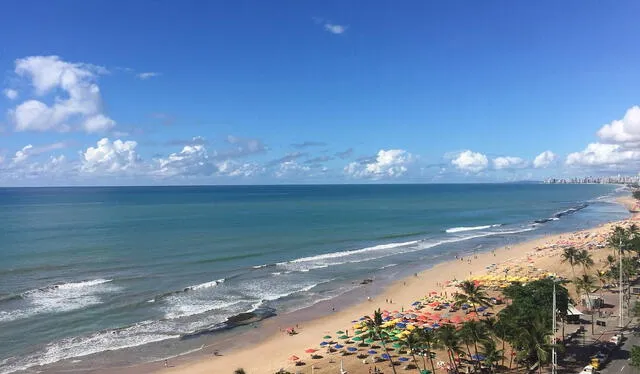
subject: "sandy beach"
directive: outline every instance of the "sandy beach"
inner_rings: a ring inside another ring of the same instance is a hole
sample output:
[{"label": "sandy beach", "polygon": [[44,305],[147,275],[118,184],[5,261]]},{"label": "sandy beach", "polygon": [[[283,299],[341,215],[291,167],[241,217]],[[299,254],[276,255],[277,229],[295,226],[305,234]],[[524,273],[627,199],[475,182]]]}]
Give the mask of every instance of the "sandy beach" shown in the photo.
[{"label": "sandy beach", "polygon": [[[144,371],[177,374],[232,373],[236,368],[242,368],[248,373],[262,374],[273,373],[282,368],[294,372],[311,373],[312,364],[316,373],[339,373],[340,358],[336,355],[330,363],[328,357],[312,361],[305,349],[318,347],[324,335],[333,335],[336,331],[348,329],[352,331],[353,321],[364,315],[368,315],[378,308],[390,310],[408,310],[411,303],[433,291],[455,293],[455,286],[443,287],[444,283],[455,279],[462,280],[485,275],[489,272],[500,272],[506,267],[513,269],[528,267],[536,270],[570,276],[570,267],[560,261],[561,245],[571,243],[578,247],[588,249],[591,253],[598,269],[609,251],[601,246],[612,227],[619,224],[628,224],[635,216],[625,221],[608,223],[588,230],[545,237],[507,247],[498,248],[492,251],[477,254],[474,258],[456,259],[439,264],[417,274],[397,281],[369,300],[365,300],[345,308],[334,306],[320,317],[309,321],[289,321],[291,326],[279,326],[286,318],[266,320],[258,330],[264,332],[258,339],[229,350],[220,350],[218,355],[194,358],[184,357],[170,362],[168,367],[164,368],[162,362],[147,364],[137,367],[137,372]],[[368,373],[371,365],[365,365],[353,356],[343,357],[344,368],[350,373]],[[631,211],[635,209],[636,202],[630,197],[617,200]],[[294,354],[306,362],[305,366],[295,367],[289,359]],[[290,335],[278,330],[285,327],[295,327],[298,334]]]}]

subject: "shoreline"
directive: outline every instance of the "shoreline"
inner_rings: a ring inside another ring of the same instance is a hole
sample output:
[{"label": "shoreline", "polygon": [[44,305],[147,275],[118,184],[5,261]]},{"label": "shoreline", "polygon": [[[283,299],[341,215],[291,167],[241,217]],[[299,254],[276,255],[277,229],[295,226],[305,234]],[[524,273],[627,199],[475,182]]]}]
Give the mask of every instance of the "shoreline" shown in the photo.
[{"label": "shoreline", "polygon": [[[383,286],[370,301],[364,296],[349,295],[358,289],[346,293],[332,300],[336,304],[344,297],[348,298],[355,296],[348,305],[326,315],[330,301],[324,301],[303,309],[265,320],[260,323],[259,339],[246,341],[226,350],[220,350],[221,356],[205,357],[207,348],[193,355],[189,354],[175,358],[169,368],[162,368],[158,362],[117,369],[119,373],[134,372],[145,372],[181,374],[185,373],[194,374],[216,372],[231,372],[240,366],[250,373],[273,373],[281,368],[295,371],[287,358],[293,354],[303,358],[309,357],[303,351],[310,347],[316,347],[322,335],[331,334],[352,325],[351,321],[358,316],[369,314],[379,307],[393,309],[408,308],[411,302],[432,290],[443,290],[437,285],[451,279],[465,279],[470,275],[480,275],[486,273],[486,268],[492,264],[501,264],[526,257],[538,248],[572,234],[571,230],[563,233],[549,235],[515,244],[510,247],[503,247],[477,253],[470,263],[454,259],[436,264],[418,273]],[[602,224],[577,232],[581,234],[588,232],[606,232],[614,225],[636,219],[638,216],[633,215],[627,219]],[[632,214],[636,201],[630,195],[616,198],[616,202],[622,205]],[[277,325],[295,325],[297,320],[300,326],[299,334],[291,336],[281,333]],[[328,366],[321,361],[313,361],[322,369]],[[393,304],[386,304],[385,299],[393,299]],[[307,320],[295,318],[306,314]],[[111,373],[116,370],[106,370],[105,373]],[[549,258],[552,262],[557,260]]]},{"label": "shoreline", "polygon": [[[561,239],[572,231],[561,233],[543,236],[492,250],[488,248],[474,255],[467,253],[464,262],[453,259],[434,264],[424,270],[424,264],[414,264],[423,269],[414,276],[410,275],[401,279],[361,286],[329,300],[322,301],[311,306],[278,315],[248,326],[244,326],[216,334],[216,341],[205,346],[169,358],[170,368],[163,367],[162,360],[119,367],[99,367],[91,369],[64,369],[56,365],[52,372],[79,371],[97,373],[135,373],[146,372],[169,373],[230,373],[240,366],[250,373],[273,373],[282,367],[294,371],[288,357],[295,355],[307,359],[304,349],[317,346],[321,336],[351,327],[353,319],[364,314],[369,314],[379,307],[393,309],[408,308],[411,302],[432,290],[445,290],[437,285],[453,278],[466,279],[470,274],[479,275],[486,272],[486,267],[492,264],[502,264],[524,256],[548,242]],[[632,212],[636,200],[626,195],[615,200]],[[292,336],[281,333],[282,328],[299,325],[299,334]],[[602,229],[626,220],[601,224],[581,231],[586,232]],[[106,353],[104,361],[108,362],[110,352]],[[393,304],[384,303],[389,298],[393,299]],[[213,356],[214,351],[219,351],[221,356]],[[323,368],[322,361],[313,361]],[[301,370],[309,371],[310,364]],[[470,264],[465,260],[474,256]],[[315,370],[320,373],[326,370]],[[369,295],[373,298],[367,301]]]}]

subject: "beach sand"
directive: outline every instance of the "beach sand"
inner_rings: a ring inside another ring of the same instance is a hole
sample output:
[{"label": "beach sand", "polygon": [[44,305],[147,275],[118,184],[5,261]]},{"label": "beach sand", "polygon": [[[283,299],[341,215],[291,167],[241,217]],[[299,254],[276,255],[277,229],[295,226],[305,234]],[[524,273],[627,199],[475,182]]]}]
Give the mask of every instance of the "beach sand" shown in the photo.
[{"label": "beach sand", "polygon": [[[497,270],[506,267],[531,267],[571,277],[570,265],[561,263],[562,248],[553,244],[571,242],[590,250],[596,264],[594,268],[602,268],[604,258],[612,252],[605,248],[600,248],[595,244],[604,242],[605,235],[615,224],[629,224],[633,217],[625,221],[608,223],[594,228],[578,232],[549,236],[484,253],[479,253],[468,263],[466,258],[462,261],[458,259],[439,264],[414,276],[399,280],[386,288],[374,298],[343,308],[339,304],[333,312],[328,306],[324,316],[308,321],[300,321],[297,335],[291,335],[278,331],[280,327],[296,326],[293,320],[289,326],[275,326],[274,323],[283,323],[286,319],[264,321],[258,330],[265,334],[229,350],[220,350],[220,355],[189,357],[173,360],[166,369],[161,361],[137,367],[133,372],[151,372],[177,374],[233,373],[239,367],[251,374],[271,374],[282,368],[294,372],[311,373],[311,365],[315,368],[314,373],[339,373],[341,357],[346,371],[353,374],[368,373],[372,364],[364,364],[354,356],[342,357],[336,355],[331,364],[328,357],[311,361],[310,355],[304,352],[306,348],[318,348],[324,334],[335,336],[335,331],[349,329],[351,336],[353,321],[364,315],[369,315],[376,309],[398,310],[410,308],[411,303],[432,291],[456,292],[456,287],[438,287],[437,285],[455,279],[462,280],[487,273],[489,268]],[[294,354],[306,362],[305,366],[295,367],[289,359]],[[635,207],[635,201],[631,197],[618,200],[630,210]],[[323,349],[316,353],[327,356]],[[386,299],[391,299],[393,304],[386,303]],[[399,368],[398,372],[408,372]]]}]

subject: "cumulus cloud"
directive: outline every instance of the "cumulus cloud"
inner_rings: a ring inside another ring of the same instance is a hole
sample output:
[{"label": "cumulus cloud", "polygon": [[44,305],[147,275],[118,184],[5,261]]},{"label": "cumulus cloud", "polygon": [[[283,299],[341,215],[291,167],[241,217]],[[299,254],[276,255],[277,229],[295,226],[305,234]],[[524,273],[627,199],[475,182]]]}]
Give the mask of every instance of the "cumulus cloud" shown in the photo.
[{"label": "cumulus cloud", "polygon": [[13,89],[7,89],[3,90],[3,93],[8,99],[13,100],[17,98],[18,96],[18,91],[17,91]]},{"label": "cumulus cloud", "polygon": [[255,154],[263,153],[267,151],[267,148],[261,140],[253,138],[245,138],[229,135],[225,141],[232,146],[232,149],[219,151],[216,155],[216,159],[223,159],[243,157]]},{"label": "cumulus cloud", "polygon": [[226,160],[215,164],[218,170],[217,174],[222,176],[237,177],[251,177],[259,175],[265,173],[265,168],[255,163],[241,163],[234,160]]},{"label": "cumulus cloud", "polygon": [[295,152],[289,153],[284,156],[277,159],[272,160],[267,163],[267,166],[272,166],[292,161],[294,161],[300,158],[304,157],[308,155],[306,152],[297,152],[299,151]]},{"label": "cumulus cloud", "polygon": [[451,164],[455,166],[458,169],[467,172],[477,173],[482,171],[487,168],[489,163],[488,158],[484,154],[471,151],[472,150],[466,150],[459,153],[455,158],[451,160]]},{"label": "cumulus cloud", "polygon": [[380,149],[374,159],[361,162],[350,162],[344,169],[344,173],[351,177],[362,178],[370,178],[374,179],[399,177],[403,175],[408,171],[408,167],[414,160],[414,156],[405,150],[399,149],[394,149],[386,150]]},{"label": "cumulus cloud", "polygon": [[581,167],[593,167],[620,168],[640,160],[640,151],[626,149],[617,144],[591,143],[582,151],[569,154],[566,160],[566,164],[570,166]]},{"label": "cumulus cloud", "polygon": [[324,25],[324,29],[329,32],[337,35],[342,34],[347,31],[348,26],[330,23],[325,23]]},{"label": "cumulus cloud", "polygon": [[103,138],[97,142],[96,147],[90,147],[81,153],[81,171],[89,173],[120,173],[134,170],[139,165],[140,159],[136,151],[137,142],[131,140],[127,141],[123,141],[119,139],[112,142],[107,138]]},{"label": "cumulus cloud", "polygon": [[16,164],[22,163],[28,159],[30,150],[33,148],[33,145],[29,144],[25,146],[20,150],[16,152],[13,161]]},{"label": "cumulus cloud", "polygon": [[137,77],[142,80],[145,80],[156,77],[161,75],[161,73],[155,72],[144,72],[136,74]]},{"label": "cumulus cloud", "polygon": [[640,106],[634,106],[628,109],[622,119],[613,121],[609,124],[604,125],[597,133],[597,134],[603,142],[610,143],[636,143],[640,141]]},{"label": "cumulus cloud", "polygon": [[537,156],[535,158],[533,162],[533,166],[536,168],[545,168],[552,164],[555,160],[556,159],[556,155],[552,152],[548,150],[541,153]]},{"label": "cumulus cloud", "polygon": [[493,165],[496,170],[513,169],[520,169],[528,167],[528,162],[520,157],[515,157],[507,156],[505,157],[498,157],[493,159]]},{"label": "cumulus cloud", "polygon": [[156,173],[161,176],[167,177],[178,176],[206,176],[214,174],[217,169],[209,158],[207,150],[204,145],[198,144],[194,145],[187,145],[179,152],[170,154],[167,158],[161,158],[157,160],[159,167]]},{"label": "cumulus cloud", "polygon": [[103,113],[101,92],[95,81],[98,75],[107,73],[106,69],[98,66],[82,63],[74,63],[63,61],[57,56],[33,56],[16,60],[15,72],[18,76],[29,79],[35,90],[36,95],[43,96],[60,91],[65,93],[67,97],[56,97],[54,103],[50,106],[39,100],[32,99],[25,101],[8,112],[15,125],[16,131],[58,131],[62,132],[77,129],[90,133],[103,132],[112,128],[117,124]]},{"label": "cumulus cloud", "polygon": [[28,159],[29,157],[49,152],[55,150],[66,148],[70,144],[67,142],[58,142],[35,147],[31,144],[26,145],[20,150],[16,152],[13,158],[13,163],[22,163]]}]

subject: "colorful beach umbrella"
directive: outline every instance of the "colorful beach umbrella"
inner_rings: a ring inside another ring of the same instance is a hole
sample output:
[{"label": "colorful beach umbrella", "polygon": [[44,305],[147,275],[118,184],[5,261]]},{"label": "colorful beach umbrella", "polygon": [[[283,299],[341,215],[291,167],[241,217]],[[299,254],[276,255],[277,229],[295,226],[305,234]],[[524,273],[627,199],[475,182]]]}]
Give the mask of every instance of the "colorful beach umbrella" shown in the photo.
[{"label": "colorful beach umbrella", "polygon": [[289,357],[289,360],[293,361],[297,361],[301,359],[297,356],[293,355]]},{"label": "colorful beach umbrella", "polygon": [[398,361],[405,362],[409,361],[409,359],[405,357],[400,357],[399,356]]},{"label": "colorful beach umbrella", "polygon": [[335,332],[337,333],[335,334],[339,335],[343,335],[344,333],[344,331],[340,330]]},{"label": "colorful beach umbrella", "polygon": [[325,346],[329,344],[329,343],[324,341],[319,344],[319,345],[324,347]]},{"label": "colorful beach umbrella", "polygon": [[349,347],[348,346],[347,351],[352,352],[358,351],[357,350],[357,348],[353,347]]},{"label": "colorful beach umbrella", "polygon": [[317,351],[317,349],[309,348],[305,350],[305,353],[313,353]]},{"label": "colorful beach umbrella", "polygon": [[377,354],[377,351],[373,350],[370,350],[366,352],[371,355]]},{"label": "colorful beach umbrella", "polygon": [[355,337],[351,340],[356,341],[362,341],[363,339],[362,337],[358,336]]},{"label": "colorful beach umbrella", "polygon": [[346,335],[342,335],[337,338],[341,339],[348,339],[350,338]]},{"label": "colorful beach umbrella", "polygon": [[333,346],[335,347],[333,348],[340,349],[344,347],[345,346],[338,344],[337,344]]},{"label": "colorful beach umbrella", "polygon": [[325,335],[324,337],[323,335],[323,339],[329,339],[333,338],[329,335]]},{"label": "colorful beach umbrella", "polygon": [[364,343],[368,344],[372,344],[376,341],[370,338],[369,338],[365,340],[364,339]]},{"label": "colorful beach umbrella", "polygon": [[389,355],[385,353],[386,354],[382,354],[381,357],[386,360],[389,360],[390,358],[390,356]]}]

